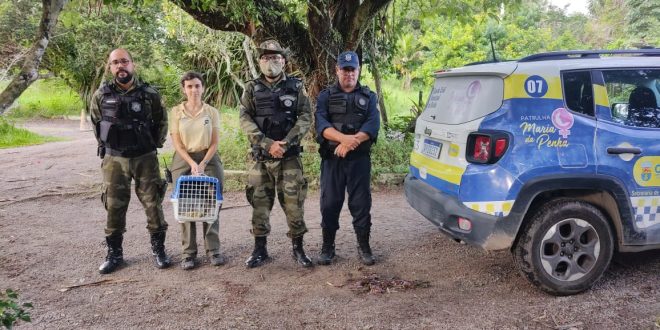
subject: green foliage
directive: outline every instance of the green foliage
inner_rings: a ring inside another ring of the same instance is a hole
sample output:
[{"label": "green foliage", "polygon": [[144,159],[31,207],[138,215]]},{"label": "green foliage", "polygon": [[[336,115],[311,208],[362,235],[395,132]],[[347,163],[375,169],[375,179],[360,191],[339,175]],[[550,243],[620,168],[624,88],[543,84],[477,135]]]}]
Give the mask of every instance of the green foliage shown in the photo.
[{"label": "green foliage", "polygon": [[372,152],[371,156],[372,162],[372,179],[375,179],[379,174],[386,173],[408,173],[409,159],[413,144],[412,136],[408,135],[402,135],[396,136],[389,134],[384,134],[385,132],[381,130],[380,137],[377,142],[372,148]]},{"label": "green foliage", "polygon": [[130,6],[121,6],[112,7],[101,5],[92,5],[97,7],[91,8],[87,1],[77,0],[70,3],[61,14],[56,34],[46,52],[42,66],[64,80],[73,89],[78,92],[86,109],[91,99],[91,96],[108,74],[105,64],[109,53],[114,48],[123,47],[129,50],[136,64],[136,70],[143,79],[158,87],[162,85],[165,75],[162,71],[167,71],[159,61],[162,57],[160,53],[164,36],[159,24],[161,15],[160,3],[153,2],[141,4],[138,8]]},{"label": "green foliage", "polygon": [[45,137],[20,128],[16,128],[11,121],[3,117],[0,117],[0,149],[5,148],[9,148],[32,145],[45,143],[46,142],[58,141],[59,139],[51,137]]},{"label": "green foliage", "polygon": [[625,18],[628,23],[626,30],[628,35],[634,39],[631,41],[647,45],[652,45],[656,47],[660,47],[660,4],[658,1],[636,0],[627,0],[626,5],[629,10]]},{"label": "green foliage", "polygon": [[15,0],[11,1],[0,1],[0,40],[3,40],[0,44],[0,80],[7,79],[10,74],[14,73],[20,64],[24,52],[29,49],[34,41],[34,37],[38,27],[41,10],[40,1],[26,0]]},{"label": "green foliage", "polygon": [[245,134],[243,132],[238,125],[239,121],[239,114],[236,109],[224,108],[221,111],[221,128],[219,136],[219,149],[222,159],[224,168],[231,170],[245,170],[246,162],[248,159],[250,145]]},{"label": "green foliage", "polygon": [[4,294],[0,292],[0,322],[6,329],[12,329],[14,325],[21,321],[27,322],[31,322],[31,318],[27,309],[33,307],[31,303],[26,303],[20,304],[18,301],[18,293],[10,289],[7,289]]},{"label": "green foliage", "polygon": [[[77,94],[73,91],[61,79],[53,78],[48,79],[41,79],[30,85],[21,95],[7,114],[10,118],[34,118],[38,117],[45,118],[56,118],[68,115],[78,115],[82,108],[82,103]],[[7,83],[1,83],[0,88],[4,88]]]}]

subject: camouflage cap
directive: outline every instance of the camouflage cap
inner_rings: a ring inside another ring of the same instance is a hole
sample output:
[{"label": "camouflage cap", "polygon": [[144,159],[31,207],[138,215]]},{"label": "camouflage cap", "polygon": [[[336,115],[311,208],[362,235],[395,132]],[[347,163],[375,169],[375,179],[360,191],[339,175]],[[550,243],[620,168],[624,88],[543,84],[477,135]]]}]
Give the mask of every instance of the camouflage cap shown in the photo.
[{"label": "camouflage cap", "polygon": [[263,42],[257,47],[258,55],[261,56],[265,54],[280,54],[284,56],[286,56],[288,51],[286,50],[288,49],[283,49],[280,45],[276,40],[271,39]]}]

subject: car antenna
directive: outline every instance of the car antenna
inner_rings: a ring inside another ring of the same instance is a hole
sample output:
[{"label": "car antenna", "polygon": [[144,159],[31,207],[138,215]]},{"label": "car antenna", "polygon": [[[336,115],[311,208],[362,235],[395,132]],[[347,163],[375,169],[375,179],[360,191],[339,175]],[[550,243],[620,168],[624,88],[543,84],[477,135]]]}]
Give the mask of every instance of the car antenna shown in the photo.
[{"label": "car antenna", "polygon": [[493,62],[498,62],[497,58],[496,57],[493,41],[492,36],[492,34],[489,34],[489,38],[491,47]]}]

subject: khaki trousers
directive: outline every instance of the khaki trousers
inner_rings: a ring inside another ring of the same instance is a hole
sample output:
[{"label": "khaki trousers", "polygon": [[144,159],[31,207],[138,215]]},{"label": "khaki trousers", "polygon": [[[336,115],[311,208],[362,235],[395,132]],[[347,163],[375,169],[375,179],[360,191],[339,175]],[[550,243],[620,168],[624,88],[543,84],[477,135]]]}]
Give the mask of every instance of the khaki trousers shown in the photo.
[{"label": "khaki trousers", "polygon": [[[182,247],[182,257],[185,258],[189,257],[194,259],[197,255],[197,243],[196,238],[197,222],[186,222],[180,224],[182,233],[181,237]],[[211,224],[202,221],[202,228],[204,236],[205,253],[210,256],[220,253],[219,230],[219,221],[217,220]],[[204,171],[206,175],[217,178],[223,186],[224,183],[224,174],[223,167],[217,152],[206,166]],[[179,156],[175,152],[172,162],[172,169],[173,183],[176,184],[177,179],[183,175],[190,175],[191,171],[190,166]],[[192,159],[199,163],[204,157],[207,151],[203,151],[195,153],[189,153]]]}]

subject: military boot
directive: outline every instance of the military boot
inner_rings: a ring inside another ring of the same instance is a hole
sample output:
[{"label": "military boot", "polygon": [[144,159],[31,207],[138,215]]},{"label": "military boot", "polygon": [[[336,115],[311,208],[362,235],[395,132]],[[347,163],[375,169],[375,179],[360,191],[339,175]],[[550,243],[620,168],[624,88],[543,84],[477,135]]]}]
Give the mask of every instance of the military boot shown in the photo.
[{"label": "military boot", "polygon": [[99,268],[99,274],[108,274],[114,271],[118,268],[123,264],[123,248],[122,250],[123,234],[108,236],[106,238],[106,242],[108,250],[106,260]]},{"label": "military boot", "polygon": [[258,267],[265,263],[269,258],[266,246],[267,244],[267,237],[255,237],[255,246],[253,251],[251,255],[245,262],[247,268],[253,268]]},{"label": "military boot", "polygon": [[156,233],[151,233],[151,239],[152,253],[154,256],[154,260],[156,267],[161,269],[169,267],[171,264],[171,259],[167,255],[165,251],[164,243],[165,243],[166,232],[160,232]]},{"label": "military boot", "polygon": [[369,238],[370,234],[369,230],[356,230],[356,234],[358,243],[358,250],[360,259],[363,264],[369,266],[375,264],[375,260],[372,253],[369,243]]},{"label": "military boot", "polygon": [[335,256],[335,244],[336,230],[322,229],[322,233],[323,241],[320,256],[319,254],[318,264],[323,265],[327,265],[331,264],[332,260]]},{"label": "military boot", "polygon": [[293,258],[302,266],[306,268],[308,267],[312,267],[313,265],[312,261],[307,257],[304,251],[303,246],[303,237],[302,235],[298,237],[292,238],[292,244],[293,248],[292,253]]}]

